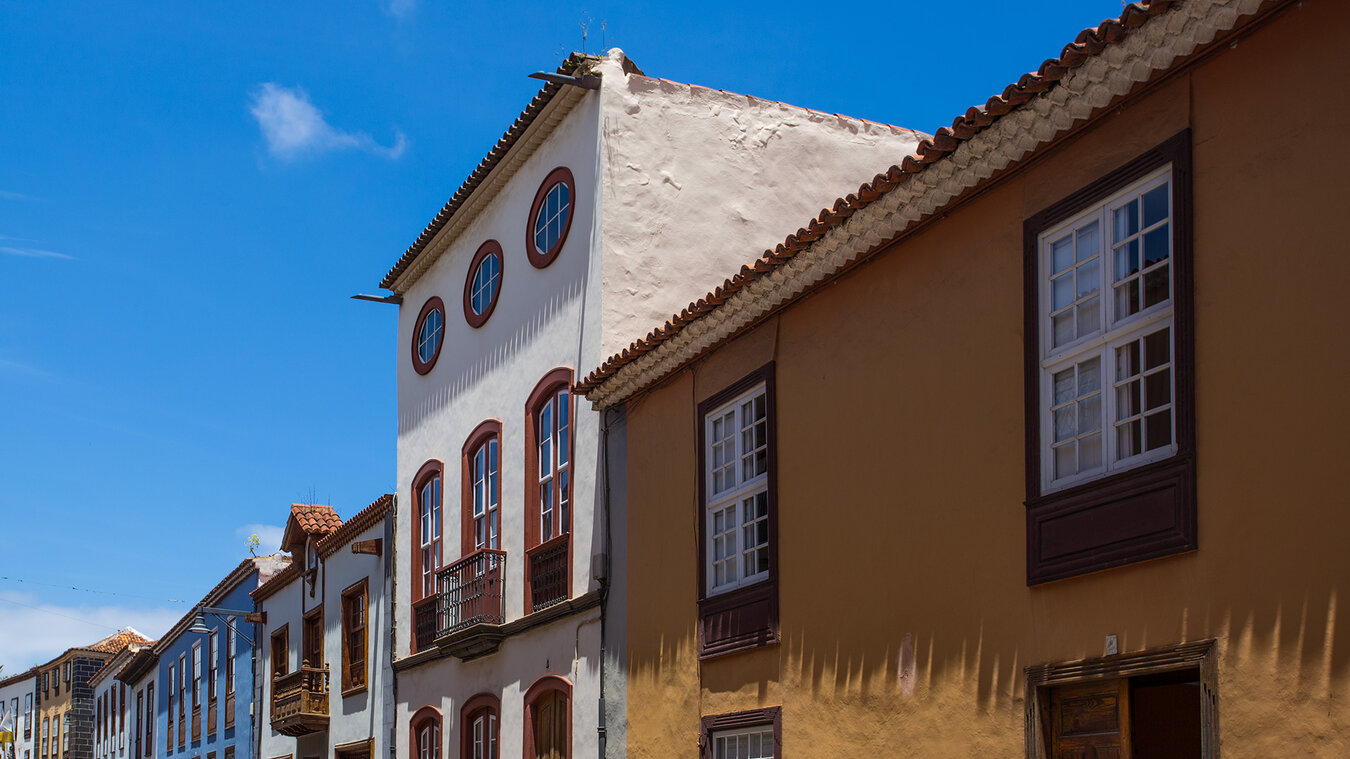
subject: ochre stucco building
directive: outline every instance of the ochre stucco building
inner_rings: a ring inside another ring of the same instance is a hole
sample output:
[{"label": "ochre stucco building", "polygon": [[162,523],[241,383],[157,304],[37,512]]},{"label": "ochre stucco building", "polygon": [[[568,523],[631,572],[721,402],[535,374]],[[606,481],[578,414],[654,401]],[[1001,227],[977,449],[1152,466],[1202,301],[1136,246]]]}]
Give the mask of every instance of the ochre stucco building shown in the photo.
[{"label": "ochre stucco building", "polygon": [[1350,451],[1342,298],[1350,272],[1341,223],[1350,150],[1345,96],[1350,5],[1332,1],[1190,0],[1133,5],[920,147],[678,316],[597,369],[577,387],[606,415],[617,536],[626,552],[627,752],[635,757],[1350,756],[1350,631],[1337,607],[1350,577],[1350,509],[1338,476]]}]

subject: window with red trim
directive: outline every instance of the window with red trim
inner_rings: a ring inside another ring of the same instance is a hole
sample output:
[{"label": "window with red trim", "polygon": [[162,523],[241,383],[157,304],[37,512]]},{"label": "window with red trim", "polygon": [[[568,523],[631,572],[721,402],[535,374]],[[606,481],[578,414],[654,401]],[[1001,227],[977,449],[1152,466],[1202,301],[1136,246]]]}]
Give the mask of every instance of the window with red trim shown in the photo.
[{"label": "window with red trim", "polygon": [[472,327],[477,328],[486,322],[495,308],[502,284],[504,256],[501,246],[496,240],[489,240],[482,244],[471,261],[465,283],[463,303],[466,322]]},{"label": "window with red trim", "polygon": [[441,730],[443,722],[441,713],[433,707],[426,706],[421,708],[415,713],[410,721],[411,740],[409,745],[412,749],[410,759],[441,759]]},{"label": "window with red trim", "polygon": [[570,594],[570,539],[572,495],[573,411],[571,388],[573,374],[571,369],[561,368],[552,371],[541,380],[527,402],[526,469],[526,613],[536,611],[568,598]]},{"label": "window with red trim", "polygon": [[529,261],[537,268],[545,268],[557,257],[567,237],[574,214],[575,198],[575,180],[567,167],[559,167],[552,170],[545,178],[537,192],[530,211],[530,223],[526,233],[526,245]]},{"label": "window with red trim", "polygon": [[500,450],[501,422],[491,419],[482,423],[471,433],[463,448],[462,482],[463,486],[463,505],[461,550],[465,556],[482,549],[501,549],[500,519],[501,484],[500,479]]},{"label": "window with red trim", "polygon": [[475,696],[467,701],[461,709],[461,759],[499,759],[499,741],[500,703],[496,696],[484,693]]},{"label": "window with red trim", "polygon": [[433,296],[423,306],[415,323],[412,337],[411,356],[414,369],[419,374],[426,374],[430,372],[438,357],[444,340],[445,318],[445,308],[441,298]]},{"label": "window with red trim", "polygon": [[440,461],[433,461],[424,466],[414,483],[415,502],[418,516],[415,531],[414,601],[436,595],[436,571],[440,568],[443,556],[442,541],[442,466]]}]

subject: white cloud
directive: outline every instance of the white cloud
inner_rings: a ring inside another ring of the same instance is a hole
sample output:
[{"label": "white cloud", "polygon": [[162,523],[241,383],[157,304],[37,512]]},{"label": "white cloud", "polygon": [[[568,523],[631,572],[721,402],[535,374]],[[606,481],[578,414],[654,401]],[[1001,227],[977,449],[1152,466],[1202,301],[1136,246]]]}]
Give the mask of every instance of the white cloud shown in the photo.
[{"label": "white cloud", "polygon": [[51,258],[71,260],[75,260],[74,256],[58,252],[35,248],[27,247],[22,247],[0,246],[0,253],[24,257],[43,258]]},{"label": "white cloud", "polygon": [[252,535],[257,534],[261,543],[255,553],[259,556],[270,555],[279,551],[285,527],[262,524],[246,524],[236,529],[236,535],[246,540]]},{"label": "white cloud", "polygon": [[312,104],[307,93],[300,87],[288,88],[269,81],[259,86],[253,93],[250,112],[257,121],[271,154],[285,160],[335,150],[358,149],[394,159],[399,158],[406,150],[408,143],[403,133],[396,131],[394,142],[391,146],[381,145],[363,131],[349,132],[336,128],[328,123],[321,112]]},{"label": "white cloud", "polygon": [[187,612],[187,607],[164,606],[145,608],[114,606],[64,606],[42,602],[36,595],[14,591],[0,590],[0,664],[6,673],[16,674],[33,665],[47,661],[71,647],[91,644],[129,625],[152,639],[164,633]]}]

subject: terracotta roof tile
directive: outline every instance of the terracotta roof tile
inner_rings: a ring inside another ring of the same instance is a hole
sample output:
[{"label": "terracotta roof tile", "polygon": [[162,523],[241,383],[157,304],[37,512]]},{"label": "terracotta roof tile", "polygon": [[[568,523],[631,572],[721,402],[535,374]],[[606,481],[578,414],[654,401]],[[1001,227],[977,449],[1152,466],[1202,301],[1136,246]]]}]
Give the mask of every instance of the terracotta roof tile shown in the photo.
[{"label": "terracotta roof tile", "polygon": [[342,520],[331,506],[316,504],[291,504],[292,515],[297,521],[301,529],[310,534],[321,534],[326,535],[338,529],[342,524]]},{"label": "terracotta roof tile", "polygon": [[127,627],[95,643],[81,648],[104,653],[115,654],[125,649],[132,644],[149,644],[153,642],[132,628]]},{"label": "terracotta roof tile", "polygon": [[669,320],[608,359],[575,385],[575,391],[586,395],[625,366],[671,338],[689,324],[705,316],[736,292],[784,264],[833,227],[954,151],[961,143],[971,138],[1038,94],[1052,89],[1069,71],[1082,65],[1110,44],[1124,38],[1128,30],[1142,25],[1148,18],[1165,12],[1177,4],[1177,0],[1146,0],[1127,4],[1118,18],[1104,20],[1096,27],[1083,30],[1072,43],[1065,46],[1058,57],[1044,61],[1036,72],[1024,74],[1001,93],[988,99],[983,107],[973,107],[955,118],[949,127],[942,127],[932,138],[921,141],[916,151],[860,187],[857,192],[837,201],[831,209],[823,209],[817,218],[748,265],[742,267],[738,274],[688,306]]},{"label": "terracotta roof tile", "polygon": [[327,557],[349,542],[356,536],[378,523],[390,512],[394,503],[394,495],[385,494],[349,519],[338,529],[319,541],[317,549],[321,557]]}]

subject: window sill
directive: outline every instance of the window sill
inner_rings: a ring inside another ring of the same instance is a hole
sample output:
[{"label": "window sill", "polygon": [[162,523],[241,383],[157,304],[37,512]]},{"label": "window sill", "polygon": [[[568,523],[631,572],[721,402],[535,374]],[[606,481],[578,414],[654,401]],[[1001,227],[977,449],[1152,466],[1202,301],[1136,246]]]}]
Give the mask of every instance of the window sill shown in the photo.
[{"label": "window sill", "polygon": [[1155,463],[1027,500],[1027,585],[1034,585],[1197,549],[1195,467],[1194,456],[1180,455]]},{"label": "window sill", "polygon": [[368,687],[364,684],[345,688],[341,692],[341,696],[345,698],[361,694],[367,691]]}]

